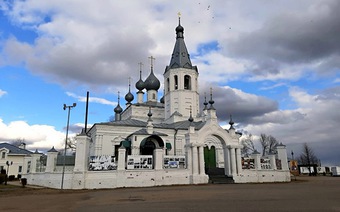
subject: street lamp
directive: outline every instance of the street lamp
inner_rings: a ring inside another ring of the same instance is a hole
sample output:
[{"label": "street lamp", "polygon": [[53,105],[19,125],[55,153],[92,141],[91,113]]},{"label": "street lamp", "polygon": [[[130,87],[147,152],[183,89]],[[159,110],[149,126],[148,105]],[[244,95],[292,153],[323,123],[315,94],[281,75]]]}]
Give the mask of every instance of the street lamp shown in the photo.
[{"label": "street lamp", "polygon": [[292,156],[292,160],[294,160],[294,153],[292,149],[291,154]]},{"label": "street lamp", "polygon": [[68,115],[67,124],[66,135],[64,151],[63,166],[62,174],[61,189],[63,189],[64,178],[65,170],[66,153],[67,146],[68,134],[69,126],[70,112],[71,108],[76,107],[76,103],[72,103],[74,104],[70,106],[67,106],[65,103],[63,107],[63,108],[65,111],[67,107],[68,109]]}]

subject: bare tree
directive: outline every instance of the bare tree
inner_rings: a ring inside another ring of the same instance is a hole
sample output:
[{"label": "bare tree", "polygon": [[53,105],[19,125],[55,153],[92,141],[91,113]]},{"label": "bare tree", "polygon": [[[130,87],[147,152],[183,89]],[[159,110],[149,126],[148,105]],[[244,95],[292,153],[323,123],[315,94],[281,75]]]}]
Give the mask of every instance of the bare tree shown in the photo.
[{"label": "bare tree", "polygon": [[275,153],[275,149],[278,144],[278,142],[276,138],[270,135],[268,137],[268,153]]},{"label": "bare tree", "polygon": [[260,137],[259,141],[262,147],[262,156],[264,156],[266,154],[268,147],[269,146],[267,140],[268,142],[268,136],[265,134],[261,134]]},{"label": "bare tree", "polygon": [[275,148],[278,144],[278,142],[276,138],[270,135],[267,136],[266,134],[261,134],[259,140],[262,147],[262,155],[264,156],[275,152]]},{"label": "bare tree", "polygon": [[67,145],[67,149],[69,149],[73,152],[77,151],[76,150],[76,141],[75,137],[70,137],[69,139],[68,137]]},{"label": "bare tree", "polygon": [[242,155],[246,155],[255,151],[256,149],[254,145],[254,139],[252,135],[253,134],[248,134],[250,135],[245,135],[245,137],[242,141],[241,139],[241,145],[242,143],[243,147],[241,150]]},{"label": "bare tree", "polygon": [[[76,141],[75,137],[69,137],[67,142],[66,145],[66,153],[68,154],[72,153],[70,154],[75,154],[76,150]],[[65,150],[63,149],[65,148],[62,149],[59,151],[58,152],[59,155],[63,155]]]},{"label": "bare tree", "polygon": [[25,139],[23,138],[17,138],[17,139],[10,142],[10,144],[11,144],[18,147],[22,144],[25,144]]},{"label": "bare tree", "polygon": [[299,164],[304,165],[308,165],[308,166],[312,164],[318,164],[320,160],[317,157],[314,153],[313,149],[306,143],[304,143],[303,146],[302,152],[298,158]]}]

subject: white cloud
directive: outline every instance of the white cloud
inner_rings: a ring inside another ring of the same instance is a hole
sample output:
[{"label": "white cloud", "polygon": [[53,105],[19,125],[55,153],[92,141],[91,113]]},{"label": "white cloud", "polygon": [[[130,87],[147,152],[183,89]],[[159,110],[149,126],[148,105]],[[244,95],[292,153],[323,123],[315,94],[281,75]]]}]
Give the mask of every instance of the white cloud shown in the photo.
[{"label": "white cloud", "polygon": [[[102,104],[106,105],[110,105],[115,106],[117,105],[117,102],[110,101],[102,98],[94,97],[89,97],[89,102]],[[86,102],[86,96],[79,96],[75,94],[70,92],[66,92],[67,95],[76,99],[81,102]]]},{"label": "white cloud", "polygon": [[[301,144],[307,142],[315,147],[314,151],[321,160],[324,159],[326,163],[331,164],[338,162],[340,158],[335,155],[339,154],[334,150],[340,148],[338,132],[336,128],[340,122],[340,115],[338,111],[340,107],[340,99],[337,93],[339,89],[331,89],[324,95],[311,95],[301,88],[295,87],[290,89],[290,94],[292,98],[298,105],[298,109],[292,110],[280,110],[264,114],[263,116],[255,117],[249,121],[250,124],[246,124],[242,127],[247,131],[258,135],[262,133],[271,134],[284,144],[293,145]],[[295,149],[295,152],[299,154],[300,149]]]},{"label": "white cloud", "polygon": [[[65,140],[65,133],[56,130],[55,127],[46,125],[40,125],[36,124],[34,125],[30,125],[25,121],[13,121],[8,124],[4,123],[2,119],[0,119],[0,133],[1,131],[0,140],[2,142],[7,142],[14,141],[18,139],[24,139],[27,145],[27,149],[47,149],[53,146],[58,149],[61,149]],[[68,136],[73,136],[76,134],[71,134]]]},{"label": "white cloud", "polygon": [[1,89],[0,90],[0,97],[2,97],[2,96],[7,94],[7,92]]}]

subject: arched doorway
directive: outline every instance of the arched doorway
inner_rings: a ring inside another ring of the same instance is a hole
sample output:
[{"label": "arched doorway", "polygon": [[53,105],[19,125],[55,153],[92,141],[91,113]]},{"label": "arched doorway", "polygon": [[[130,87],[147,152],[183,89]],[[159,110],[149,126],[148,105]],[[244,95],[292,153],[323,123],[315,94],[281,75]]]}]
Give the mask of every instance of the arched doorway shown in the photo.
[{"label": "arched doorway", "polygon": [[148,140],[143,144],[145,145],[141,146],[141,155],[153,155],[153,152],[155,148],[156,150],[156,146],[155,143],[150,140]]},{"label": "arched doorway", "polygon": [[157,135],[153,135],[148,137],[143,140],[142,141],[140,145],[140,155],[153,155],[154,150],[157,148],[164,148],[164,143],[162,139],[158,136]]},{"label": "arched doorway", "polygon": [[211,146],[210,149],[207,145],[205,148],[204,146],[204,152],[205,168],[206,170],[214,168],[216,168],[216,153],[215,146]]}]

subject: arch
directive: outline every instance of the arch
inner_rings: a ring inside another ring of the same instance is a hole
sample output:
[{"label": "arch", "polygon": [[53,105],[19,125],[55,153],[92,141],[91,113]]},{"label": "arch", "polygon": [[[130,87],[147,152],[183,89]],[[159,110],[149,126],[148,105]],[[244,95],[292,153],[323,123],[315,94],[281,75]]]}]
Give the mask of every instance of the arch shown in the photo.
[{"label": "arch", "polygon": [[189,75],[185,75],[184,78],[184,89],[187,90],[191,90],[191,76]]},{"label": "arch", "polygon": [[140,154],[143,155],[153,155],[154,150],[157,148],[164,148],[164,143],[162,139],[158,136],[156,135],[152,135],[142,140],[140,144]]},{"label": "arch", "polygon": [[177,90],[178,88],[178,76],[176,75],[174,75],[174,89]]},{"label": "arch", "polygon": [[199,138],[198,142],[202,144],[205,144],[209,137],[216,137],[216,139],[218,139],[222,145],[224,147],[232,143],[232,138],[227,131],[217,124],[209,124],[200,129],[199,134]]}]

